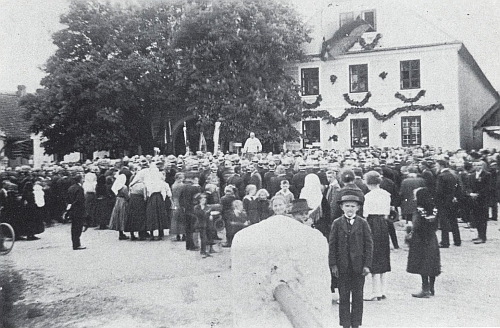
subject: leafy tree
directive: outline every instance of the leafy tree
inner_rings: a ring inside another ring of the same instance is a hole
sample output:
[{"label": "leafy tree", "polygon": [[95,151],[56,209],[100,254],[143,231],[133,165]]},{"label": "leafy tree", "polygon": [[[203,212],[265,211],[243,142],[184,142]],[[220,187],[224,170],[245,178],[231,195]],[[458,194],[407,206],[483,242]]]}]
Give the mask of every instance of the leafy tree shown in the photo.
[{"label": "leafy tree", "polygon": [[244,140],[250,131],[254,131],[264,143],[281,143],[287,140],[298,139],[299,133],[292,125],[300,120],[301,102],[297,87],[292,79],[286,75],[284,69],[288,62],[305,59],[300,45],[310,40],[305,27],[291,8],[279,2],[260,0],[255,1],[241,0],[215,2],[209,11],[190,11],[182,21],[174,37],[176,47],[181,49],[181,58],[183,79],[188,91],[188,109],[199,115],[202,128],[211,132],[216,121],[221,121],[221,138],[228,140]]},{"label": "leafy tree", "polygon": [[68,153],[72,151],[88,152],[99,149],[136,149],[140,145],[145,151],[152,150],[154,143],[150,127],[156,111],[173,106],[180,92],[173,92],[172,71],[175,66],[172,48],[169,41],[175,17],[179,16],[174,5],[156,5],[151,7],[127,8],[93,2],[73,2],[68,14],[62,16],[61,22],[68,27],[54,34],[53,39],[58,48],[55,54],[48,61],[45,68],[47,75],[41,82],[43,89],[22,100],[21,104],[28,109],[28,118],[33,121],[32,129],[48,138],[44,145],[48,153]]},{"label": "leafy tree", "polygon": [[264,143],[279,143],[297,138],[299,133],[292,125],[300,119],[301,103],[297,87],[283,69],[288,62],[305,58],[299,45],[308,40],[307,31],[293,10],[281,3],[261,0],[218,1],[212,4],[189,2],[160,2],[140,7],[124,7],[92,1],[73,1],[68,13],[60,21],[68,27],[54,34],[53,41],[58,48],[44,68],[47,76],[41,80],[42,89],[22,99],[21,105],[27,108],[27,117],[32,120],[32,131],[42,133],[47,139],[44,143],[47,153],[89,152],[100,149],[135,149],[140,145],[145,152],[151,152],[155,144],[151,127],[160,123],[169,111],[187,111],[199,116],[199,127],[210,136],[216,121],[222,121],[221,137],[227,140],[242,140],[249,131],[254,131]]}]

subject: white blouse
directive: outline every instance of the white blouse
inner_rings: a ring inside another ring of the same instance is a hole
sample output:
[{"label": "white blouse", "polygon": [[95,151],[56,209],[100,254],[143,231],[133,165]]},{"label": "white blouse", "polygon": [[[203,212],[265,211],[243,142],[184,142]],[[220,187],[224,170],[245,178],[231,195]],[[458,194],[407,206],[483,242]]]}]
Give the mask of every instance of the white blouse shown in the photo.
[{"label": "white blouse", "polygon": [[391,197],[390,193],[383,189],[377,188],[379,189],[374,189],[369,192],[365,195],[365,201],[363,205],[363,216],[366,218],[369,214],[376,215],[390,215],[390,209]]}]

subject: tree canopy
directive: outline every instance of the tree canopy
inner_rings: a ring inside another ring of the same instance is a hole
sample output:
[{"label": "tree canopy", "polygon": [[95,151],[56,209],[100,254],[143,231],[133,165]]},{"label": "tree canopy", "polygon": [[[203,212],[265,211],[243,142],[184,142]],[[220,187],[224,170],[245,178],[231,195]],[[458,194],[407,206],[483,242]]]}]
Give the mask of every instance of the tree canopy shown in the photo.
[{"label": "tree canopy", "polygon": [[27,116],[32,122],[32,130],[48,138],[44,143],[47,153],[88,152],[101,149],[135,149],[140,145],[148,153],[155,145],[151,128],[153,121],[172,111],[192,112],[199,120],[199,127],[209,135],[216,121],[221,121],[221,138],[228,140],[239,140],[244,132],[255,131],[264,142],[270,143],[296,139],[300,133],[292,125],[300,119],[301,103],[297,85],[285,72],[284,67],[291,61],[304,59],[300,45],[308,40],[307,30],[292,9],[278,2],[241,0],[237,1],[216,1],[211,4],[174,2],[150,4],[146,6],[124,7],[96,1],[76,1],[71,4],[69,12],[60,18],[67,27],[52,36],[58,51],[47,61],[44,69],[47,74],[41,81],[42,89],[22,99],[21,104],[27,108]]}]

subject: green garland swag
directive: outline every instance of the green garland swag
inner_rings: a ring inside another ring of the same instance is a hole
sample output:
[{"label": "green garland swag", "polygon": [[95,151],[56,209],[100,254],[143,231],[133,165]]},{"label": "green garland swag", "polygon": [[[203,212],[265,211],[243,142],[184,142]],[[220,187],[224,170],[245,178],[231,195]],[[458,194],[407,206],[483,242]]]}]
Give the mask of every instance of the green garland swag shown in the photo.
[{"label": "green garland swag", "polygon": [[372,113],[375,118],[380,121],[386,121],[391,118],[395,115],[404,112],[408,112],[420,110],[423,111],[440,110],[444,110],[444,106],[441,104],[431,104],[426,106],[416,105],[411,105],[397,108],[393,110],[387,114],[382,114],[378,113],[375,109],[371,108],[362,108],[356,107],[346,108],[344,112],[341,116],[337,117],[333,117],[327,110],[316,111],[306,110],[302,112],[303,118],[320,118],[327,121],[328,124],[336,124],[346,119],[349,114]]},{"label": "green garland swag", "polygon": [[396,92],[395,97],[399,99],[405,103],[413,103],[418,101],[421,97],[425,96],[426,91],[424,90],[420,90],[416,96],[412,98],[406,98],[405,96],[398,92]]},{"label": "green garland swag", "polygon": [[311,103],[306,103],[308,102],[303,101],[303,107],[307,109],[314,109],[319,107],[322,100],[322,96],[320,95],[318,95],[315,102]]},{"label": "green garland swag", "polygon": [[500,135],[495,133],[493,132],[495,131],[490,131],[486,130],[485,133],[486,131],[487,135],[497,140],[500,140]]},{"label": "green garland swag", "polygon": [[371,92],[367,92],[367,93],[363,99],[364,100],[358,101],[351,100],[348,93],[343,94],[343,96],[346,102],[352,106],[358,107],[362,107],[367,103],[369,99],[372,95]]},{"label": "green garland swag", "polygon": [[380,39],[381,37],[382,39],[382,34],[378,33],[375,37],[373,41],[370,43],[368,45],[364,39],[365,38],[360,37],[359,39],[359,43],[363,50],[373,50],[377,45]]}]

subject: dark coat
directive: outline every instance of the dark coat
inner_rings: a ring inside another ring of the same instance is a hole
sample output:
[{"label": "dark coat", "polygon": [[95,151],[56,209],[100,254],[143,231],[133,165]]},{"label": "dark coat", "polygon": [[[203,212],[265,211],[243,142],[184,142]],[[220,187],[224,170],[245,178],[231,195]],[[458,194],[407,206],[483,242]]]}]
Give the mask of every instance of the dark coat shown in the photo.
[{"label": "dark coat", "polygon": [[370,229],[366,220],[357,215],[351,229],[351,233],[348,232],[347,221],[344,215],[334,220],[329,237],[329,265],[331,267],[336,265],[340,274],[349,274],[349,261],[352,265],[352,272],[360,275],[363,271],[363,267],[372,268],[373,243]]},{"label": "dark coat", "polygon": [[409,215],[415,213],[416,209],[416,202],[414,196],[414,190],[418,188],[425,187],[425,179],[418,177],[410,177],[405,178],[401,183],[400,192],[401,205],[401,209],[402,215]]},{"label": "dark coat", "polygon": [[79,184],[75,183],[68,189],[67,199],[67,203],[72,205],[69,211],[70,216],[81,218],[85,216],[85,200],[83,187]]},{"label": "dark coat", "polygon": [[417,215],[413,222],[413,229],[412,236],[409,243],[409,250],[407,266],[407,272],[427,276],[438,276],[441,271],[439,246],[436,234],[437,226],[437,221],[429,222],[423,215]]},{"label": "dark coat", "polygon": [[436,181],[435,202],[438,209],[444,207],[448,209],[455,207],[453,199],[459,197],[459,190],[458,176],[452,173],[450,169],[445,169],[440,171]]}]

